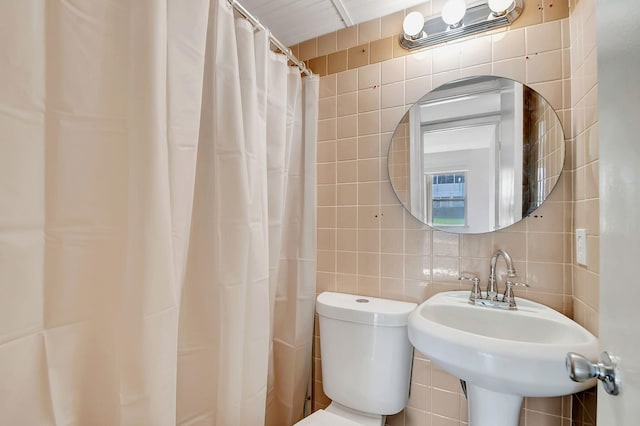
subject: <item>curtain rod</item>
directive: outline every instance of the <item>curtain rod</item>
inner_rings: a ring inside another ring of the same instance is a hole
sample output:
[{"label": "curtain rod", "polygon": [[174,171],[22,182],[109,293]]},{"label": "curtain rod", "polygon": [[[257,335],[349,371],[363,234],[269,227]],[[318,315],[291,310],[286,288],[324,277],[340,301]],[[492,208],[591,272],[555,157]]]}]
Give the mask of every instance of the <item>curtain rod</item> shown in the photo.
[{"label": "curtain rod", "polygon": [[265,26],[260,23],[258,19],[253,16],[247,9],[235,0],[227,0],[230,5],[240,14],[245,18],[256,28],[260,30],[266,30],[268,33],[270,42],[279,50],[288,57],[289,60],[299,68],[301,72],[308,76],[313,75],[311,71],[306,67],[304,63],[297,58],[288,47],[287,47],[274,36],[271,33]]}]

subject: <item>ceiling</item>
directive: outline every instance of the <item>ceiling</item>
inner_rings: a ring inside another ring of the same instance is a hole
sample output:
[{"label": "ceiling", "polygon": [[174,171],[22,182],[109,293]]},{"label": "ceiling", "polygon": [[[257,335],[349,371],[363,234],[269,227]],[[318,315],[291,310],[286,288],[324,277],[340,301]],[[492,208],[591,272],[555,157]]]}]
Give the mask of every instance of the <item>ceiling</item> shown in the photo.
[{"label": "ceiling", "polygon": [[271,33],[285,45],[291,46],[303,41],[363,22],[390,14],[425,2],[425,0],[240,0],[239,2],[265,26],[270,29]]}]

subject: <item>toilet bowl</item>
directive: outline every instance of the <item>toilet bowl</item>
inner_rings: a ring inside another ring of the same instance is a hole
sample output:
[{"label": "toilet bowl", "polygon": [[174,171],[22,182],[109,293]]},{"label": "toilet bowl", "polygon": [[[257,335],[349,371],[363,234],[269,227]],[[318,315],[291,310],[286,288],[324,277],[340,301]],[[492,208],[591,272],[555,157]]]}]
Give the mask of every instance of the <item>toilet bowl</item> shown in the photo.
[{"label": "toilet bowl", "polygon": [[408,400],[413,352],[413,348],[408,339],[407,317],[418,306],[413,303],[339,293],[325,292],[318,296],[316,306],[319,319],[323,391],[333,401],[326,409],[317,411],[295,425],[300,426],[384,426],[385,417],[399,412],[405,407]]}]

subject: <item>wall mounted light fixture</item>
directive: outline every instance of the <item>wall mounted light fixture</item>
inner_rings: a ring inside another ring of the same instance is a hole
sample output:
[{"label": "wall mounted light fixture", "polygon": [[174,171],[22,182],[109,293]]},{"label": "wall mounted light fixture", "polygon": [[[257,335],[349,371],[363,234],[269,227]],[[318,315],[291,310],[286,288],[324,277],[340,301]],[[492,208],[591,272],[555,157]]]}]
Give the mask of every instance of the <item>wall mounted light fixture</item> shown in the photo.
[{"label": "wall mounted light fixture", "polygon": [[447,24],[450,29],[458,28],[462,26],[462,21],[466,13],[466,4],[464,0],[449,0],[443,5],[442,14],[442,20]]},{"label": "wall mounted light fixture", "polygon": [[412,50],[430,46],[474,34],[510,25],[521,15],[524,8],[524,0],[492,0],[484,1],[467,6],[464,0],[448,0],[443,7],[442,15],[426,19],[418,12],[412,12],[407,15],[403,23],[403,32],[400,37],[400,45],[407,50]]}]

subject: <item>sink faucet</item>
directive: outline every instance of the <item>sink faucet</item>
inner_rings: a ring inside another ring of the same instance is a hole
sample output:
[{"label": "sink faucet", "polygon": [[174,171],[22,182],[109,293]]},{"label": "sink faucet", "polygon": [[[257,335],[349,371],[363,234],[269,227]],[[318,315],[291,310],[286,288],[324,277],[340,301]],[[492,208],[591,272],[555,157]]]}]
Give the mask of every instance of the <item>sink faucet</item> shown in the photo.
[{"label": "sink faucet", "polygon": [[[480,289],[480,280],[475,274],[467,272],[463,272],[459,278],[460,281],[467,280],[473,284],[473,288],[469,297],[469,303],[474,305],[513,310],[517,309],[515,298],[513,292],[513,287],[518,286],[529,287],[528,283],[520,282],[515,282],[510,279],[517,276],[511,257],[507,251],[503,249],[499,249],[495,251],[490,260],[490,271],[486,294],[485,297]],[[504,258],[507,268],[508,277],[505,283],[506,288],[504,294],[500,297],[498,294],[496,272],[495,272],[497,261],[500,256]]]},{"label": "sink faucet", "polygon": [[486,299],[492,301],[496,301],[498,293],[496,275],[495,269],[498,258],[501,254],[504,259],[507,267],[507,271],[508,277],[512,278],[516,276],[516,272],[511,257],[505,249],[499,249],[495,251],[490,260],[490,270],[487,288],[487,294]]}]

